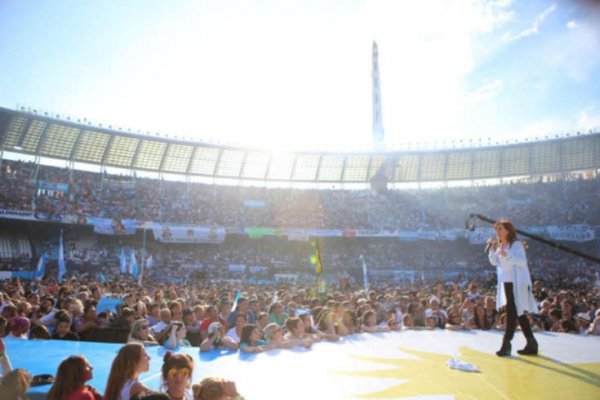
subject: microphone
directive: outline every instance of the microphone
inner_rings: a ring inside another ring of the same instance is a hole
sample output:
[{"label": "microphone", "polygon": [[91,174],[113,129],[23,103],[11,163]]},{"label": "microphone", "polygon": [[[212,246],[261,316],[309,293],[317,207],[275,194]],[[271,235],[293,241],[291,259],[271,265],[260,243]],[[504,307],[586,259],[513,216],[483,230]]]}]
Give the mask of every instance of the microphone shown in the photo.
[{"label": "microphone", "polygon": [[487,254],[489,250],[493,247],[495,248],[497,244],[496,240],[491,238],[489,239],[488,239],[484,252],[486,254]]}]

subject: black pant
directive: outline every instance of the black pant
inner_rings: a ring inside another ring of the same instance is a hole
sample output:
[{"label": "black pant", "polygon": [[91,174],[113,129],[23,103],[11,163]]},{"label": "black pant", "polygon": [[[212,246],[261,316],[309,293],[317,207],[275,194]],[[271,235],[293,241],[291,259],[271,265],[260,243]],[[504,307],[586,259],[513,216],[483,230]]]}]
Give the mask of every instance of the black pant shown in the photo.
[{"label": "black pant", "polygon": [[504,282],[504,289],[507,301],[506,329],[504,336],[504,341],[510,341],[513,339],[516,328],[517,319],[524,334],[527,339],[533,339],[533,334],[529,320],[526,315],[517,316],[517,312],[514,298],[513,283],[511,282]]}]

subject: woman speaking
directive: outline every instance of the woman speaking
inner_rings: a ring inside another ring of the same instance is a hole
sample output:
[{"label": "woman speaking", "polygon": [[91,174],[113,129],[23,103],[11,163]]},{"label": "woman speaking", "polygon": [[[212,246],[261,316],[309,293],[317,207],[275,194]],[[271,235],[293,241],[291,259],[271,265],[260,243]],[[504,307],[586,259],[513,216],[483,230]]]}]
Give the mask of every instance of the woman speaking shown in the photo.
[{"label": "woman speaking", "polygon": [[524,246],[517,238],[517,230],[509,220],[499,220],[494,225],[497,237],[488,241],[490,263],[497,267],[498,280],[497,293],[497,307],[506,306],[507,315],[506,322],[506,327],[501,349],[495,353],[500,357],[511,356],[511,342],[514,336],[517,319],[527,340],[526,348],[516,351],[522,355],[538,355],[538,344],[533,335],[529,320],[524,313],[525,311],[534,312],[538,310],[532,292],[532,285]]}]

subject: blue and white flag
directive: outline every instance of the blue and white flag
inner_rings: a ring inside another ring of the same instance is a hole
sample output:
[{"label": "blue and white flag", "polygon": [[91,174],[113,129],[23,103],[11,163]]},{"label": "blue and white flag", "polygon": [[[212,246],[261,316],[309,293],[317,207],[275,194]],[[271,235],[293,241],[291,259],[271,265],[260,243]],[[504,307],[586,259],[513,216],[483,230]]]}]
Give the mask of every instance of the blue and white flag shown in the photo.
[{"label": "blue and white flag", "polygon": [[237,312],[237,304],[238,302],[241,297],[241,290],[237,290],[235,298],[233,302],[233,304],[231,310]]},{"label": "blue and white flag", "polygon": [[34,274],[34,279],[41,279],[44,277],[45,273],[46,256],[46,252],[43,252],[40,257],[37,264]]},{"label": "blue and white flag", "polygon": [[363,278],[364,284],[364,289],[367,294],[369,291],[368,272],[367,267],[364,256],[362,255],[360,256],[362,263]]},{"label": "blue and white flag", "polygon": [[63,242],[62,229],[61,231],[59,248],[58,261],[58,283],[62,282],[63,278],[67,271],[66,269],[64,257],[64,251]]},{"label": "blue and white flag", "polygon": [[132,247],[130,255],[130,272],[133,277],[137,277],[139,273],[139,270],[137,261],[135,255],[135,251]]},{"label": "blue and white flag", "polygon": [[122,274],[126,274],[128,272],[127,269],[127,264],[125,254],[125,250],[122,246],[121,250],[120,259],[120,269]]},{"label": "blue and white flag", "polygon": [[151,254],[148,258],[147,256],[145,268],[150,269],[152,269],[154,265],[153,258],[153,257]]}]

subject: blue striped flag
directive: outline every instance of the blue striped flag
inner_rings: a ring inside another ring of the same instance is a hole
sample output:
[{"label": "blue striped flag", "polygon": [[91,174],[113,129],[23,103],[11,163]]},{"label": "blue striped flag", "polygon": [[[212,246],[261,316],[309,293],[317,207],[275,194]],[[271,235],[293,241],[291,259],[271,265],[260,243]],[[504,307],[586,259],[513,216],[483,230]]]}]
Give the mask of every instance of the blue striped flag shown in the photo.
[{"label": "blue striped flag", "polygon": [[63,240],[62,229],[61,231],[59,248],[58,261],[58,283],[62,282],[64,276],[67,272],[65,263],[64,254]]}]

